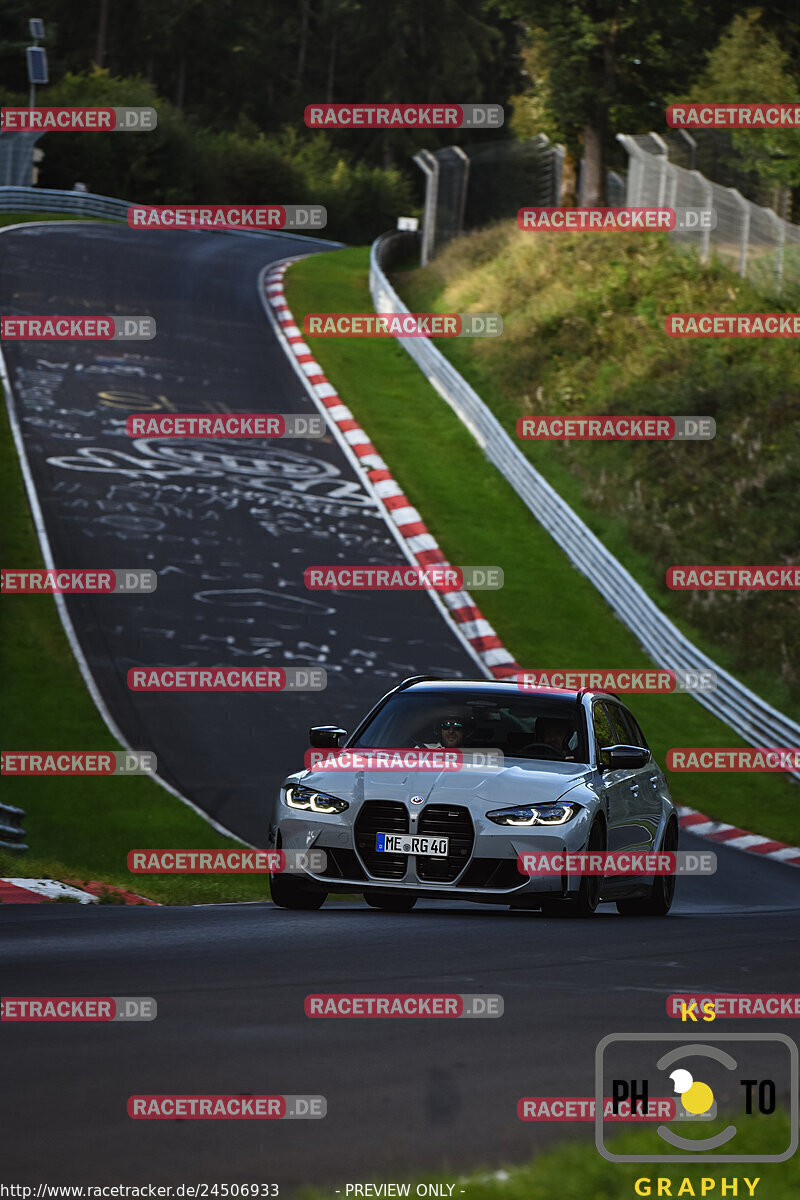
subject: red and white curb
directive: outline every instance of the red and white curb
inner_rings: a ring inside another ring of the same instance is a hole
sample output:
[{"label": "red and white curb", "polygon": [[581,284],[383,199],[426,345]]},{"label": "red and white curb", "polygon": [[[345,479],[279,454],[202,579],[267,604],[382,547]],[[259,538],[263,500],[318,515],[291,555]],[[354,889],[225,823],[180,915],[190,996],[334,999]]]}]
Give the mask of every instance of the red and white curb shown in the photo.
[{"label": "red and white curb", "polygon": [[[301,378],[310,397],[325,414],[334,433],[356,467],[361,469],[371,491],[376,495],[394,526],[410,560],[420,566],[450,565],[419,514],[393,478],[391,472],[366,433],[343,402],[314,357],[286,301],[283,280],[291,261],[286,261],[268,269],[263,277],[266,300],[272,311],[280,342]],[[500,638],[465,591],[441,595],[448,621],[492,676],[499,679],[511,678],[523,670],[503,644]],[[800,866],[800,849],[714,820],[690,808],[678,806],[680,827],[708,840],[795,866]]]},{"label": "red and white curb", "polygon": [[689,807],[677,806],[680,827],[693,834],[719,844],[724,844],[734,848],[785,863],[789,865],[800,867],[800,847],[789,845],[713,819]]},{"label": "red and white curb", "polygon": [[[349,458],[362,470],[370,490],[384,510],[410,562],[421,567],[450,565],[421,517],[392,476],[391,472],[366,433],[343,402],[315,359],[285,300],[282,279],[290,263],[283,263],[267,270],[264,277],[265,296],[278,324],[284,349],[298,368],[307,391],[328,420]],[[466,643],[475,659],[495,678],[508,678],[522,670],[468,593],[463,591],[438,594],[449,622],[461,640]]]},{"label": "red and white curb", "polygon": [[79,886],[75,883],[65,883],[49,879],[43,879],[16,877],[0,878],[0,903],[42,903],[50,901],[66,900],[83,904],[99,904],[103,897],[110,895],[117,897],[122,903],[136,905],[157,906],[156,902],[126,891],[116,886],[92,881],[83,883]]}]

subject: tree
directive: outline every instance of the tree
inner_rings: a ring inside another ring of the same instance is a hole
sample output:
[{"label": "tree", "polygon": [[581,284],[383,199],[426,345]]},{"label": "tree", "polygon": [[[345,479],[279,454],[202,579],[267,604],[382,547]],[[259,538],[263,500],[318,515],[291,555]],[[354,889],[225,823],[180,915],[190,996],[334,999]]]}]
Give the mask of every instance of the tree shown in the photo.
[{"label": "tree", "polygon": [[673,0],[672,4],[655,5],[652,0],[495,0],[503,13],[524,22],[536,47],[536,60],[542,72],[537,84],[544,103],[571,156],[583,155],[582,203],[604,204],[607,154],[614,130],[631,132],[663,126],[666,97],[686,84],[702,67],[705,55],[738,5],[727,0]]},{"label": "tree", "polygon": [[[800,102],[800,82],[793,72],[790,58],[775,34],[764,29],[760,10],[749,10],[746,14],[736,16],[711,52],[705,69],[683,97],[676,97],[675,102],[703,103],[768,102]],[[800,129],[757,129],[732,131],[731,142],[739,157],[739,163],[744,170],[754,172],[765,185],[773,191],[773,202],[782,189],[800,184]]]}]

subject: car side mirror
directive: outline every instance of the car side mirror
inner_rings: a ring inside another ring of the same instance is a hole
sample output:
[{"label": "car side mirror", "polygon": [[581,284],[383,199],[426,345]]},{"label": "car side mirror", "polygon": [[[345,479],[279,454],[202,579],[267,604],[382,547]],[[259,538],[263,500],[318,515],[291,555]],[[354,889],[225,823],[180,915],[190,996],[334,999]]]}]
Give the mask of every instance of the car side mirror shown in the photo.
[{"label": "car side mirror", "polygon": [[610,769],[635,769],[645,766],[650,759],[650,752],[646,748],[630,745],[614,745],[614,746],[602,748],[599,755],[599,764],[601,768]]},{"label": "car side mirror", "polygon": [[309,728],[309,743],[312,748],[339,748],[348,735],[347,731],[340,727],[330,725]]}]

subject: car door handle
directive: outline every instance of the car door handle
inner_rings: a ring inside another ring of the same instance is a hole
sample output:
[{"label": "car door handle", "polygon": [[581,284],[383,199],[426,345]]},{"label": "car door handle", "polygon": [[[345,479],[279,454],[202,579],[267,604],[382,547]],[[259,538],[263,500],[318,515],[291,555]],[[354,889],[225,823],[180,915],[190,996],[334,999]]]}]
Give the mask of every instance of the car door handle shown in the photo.
[{"label": "car door handle", "polygon": [[634,784],[629,786],[632,793],[638,793],[639,789],[639,785],[637,784]]},{"label": "car door handle", "polygon": [[659,784],[658,776],[654,775],[650,777],[650,781],[653,787],[653,788],[657,788]]}]

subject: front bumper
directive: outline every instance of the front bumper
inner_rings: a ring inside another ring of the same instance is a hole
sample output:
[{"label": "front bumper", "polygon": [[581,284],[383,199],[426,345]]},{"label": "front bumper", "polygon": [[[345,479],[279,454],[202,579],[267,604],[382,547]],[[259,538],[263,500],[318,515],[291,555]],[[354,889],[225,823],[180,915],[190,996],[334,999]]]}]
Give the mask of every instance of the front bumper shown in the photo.
[{"label": "front bumper", "polygon": [[[471,806],[455,803],[428,803],[415,813],[403,802],[372,800],[338,814],[312,816],[292,810],[280,801],[274,835],[283,849],[305,851],[312,849],[325,851],[327,861],[324,873],[303,872],[305,878],[331,891],[409,891],[434,898],[459,898],[489,902],[510,902],[538,896],[558,896],[577,890],[581,877],[563,875],[528,877],[517,872],[517,855],[530,851],[580,851],[587,843],[593,812],[585,807],[565,826],[518,828],[497,825]],[[376,832],[432,834],[449,837],[448,858],[414,855],[378,854],[375,848]]]}]

